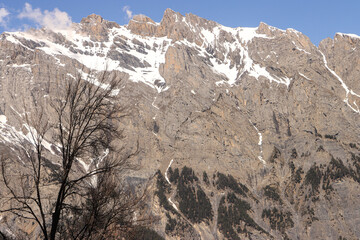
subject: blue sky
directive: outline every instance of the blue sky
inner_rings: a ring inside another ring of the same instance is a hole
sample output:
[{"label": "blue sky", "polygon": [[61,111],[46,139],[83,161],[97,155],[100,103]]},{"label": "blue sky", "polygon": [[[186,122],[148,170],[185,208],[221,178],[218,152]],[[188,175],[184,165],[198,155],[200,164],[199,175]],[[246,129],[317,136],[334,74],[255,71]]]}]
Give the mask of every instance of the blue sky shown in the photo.
[{"label": "blue sky", "polygon": [[160,21],[166,8],[170,8],[182,14],[191,13],[220,23],[230,27],[256,27],[262,21],[268,24],[282,29],[293,28],[299,30],[309,37],[316,46],[321,40],[327,37],[333,37],[336,32],[360,34],[359,14],[360,10],[360,0],[346,0],[342,1],[336,0],[261,0],[255,1],[227,0],[177,0],[105,0],[30,0],[26,1],[16,0],[0,0],[0,32],[17,30],[49,24],[67,23],[68,19],[78,23],[82,18],[92,13],[100,14],[105,19],[114,21],[122,25],[127,24],[129,15],[144,14],[156,21]]}]

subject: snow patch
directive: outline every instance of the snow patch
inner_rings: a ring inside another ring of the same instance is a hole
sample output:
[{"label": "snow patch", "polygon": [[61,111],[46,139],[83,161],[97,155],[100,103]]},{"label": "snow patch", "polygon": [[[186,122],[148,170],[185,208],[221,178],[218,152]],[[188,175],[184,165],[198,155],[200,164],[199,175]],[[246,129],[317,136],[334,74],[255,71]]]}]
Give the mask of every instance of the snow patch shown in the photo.
[{"label": "snow patch", "polygon": [[303,74],[299,72],[299,75],[303,77],[308,80],[312,80]]},{"label": "snow patch", "polygon": [[236,40],[240,40],[240,42],[245,43],[251,42],[254,38],[263,38],[272,39],[264,34],[260,34],[256,32],[258,28],[253,28],[243,27],[233,28],[220,25],[218,25],[211,30],[213,31],[210,31],[206,29],[202,29],[201,31],[201,35],[204,36],[204,41],[213,46],[218,42],[216,41],[220,38],[220,34],[222,30],[232,35]]},{"label": "snow patch", "polygon": [[260,34],[256,33],[256,32],[258,28],[250,28],[240,27],[242,28],[237,28],[237,33],[241,40],[246,43],[251,41],[255,38],[263,38],[272,39],[264,34]]},{"label": "snow patch", "polygon": [[261,164],[266,165],[266,161],[263,158],[262,140],[263,138],[262,139],[262,134],[254,124],[253,126],[257,132],[259,137],[259,140],[258,145],[260,149],[260,153],[258,157],[258,159],[263,163]]},{"label": "snow patch", "polygon": [[[109,153],[109,149],[106,149],[103,153],[103,155],[95,159],[93,159],[89,165],[90,167],[95,161],[95,166],[93,170],[90,171],[96,171],[99,167],[99,166],[104,159],[106,158]],[[97,175],[93,175],[90,180],[91,185],[93,186],[97,186]],[[88,167],[88,171],[90,172],[89,169]]]},{"label": "snow patch", "polygon": [[[173,162],[173,160],[172,158],[165,172],[165,178],[170,185],[171,187],[171,183],[169,179],[167,174],[169,169],[171,166]],[[172,201],[171,196],[168,198],[169,203],[172,205],[175,210],[179,211],[175,203]]]},{"label": "snow patch", "polygon": [[292,42],[296,49],[303,52],[307,54],[311,54],[311,53],[301,48],[297,45],[295,41],[292,41]]},{"label": "snow patch", "polygon": [[[23,124],[23,126],[27,129],[28,133],[24,136],[27,138],[24,138],[34,146],[36,145],[36,144],[35,140],[39,138],[41,138],[40,137],[37,132],[35,128],[32,127],[27,124]],[[42,146],[50,152],[52,153],[50,154],[56,155],[52,148],[53,144],[51,144],[43,138],[42,137],[41,142]]]},{"label": "snow patch", "polygon": [[[8,35],[4,35],[6,36],[6,40],[15,44],[17,44],[27,49],[28,50],[33,51],[35,50],[31,49],[23,44],[10,33],[6,34]],[[13,32],[15,33],[11,33],[15,35],[16,34],[21,34],[21,32]]]},{"label": "snow patch", "polygon": [[[131,81],[138,82],[142,82],[154,88],[159,92],[168,90],[155,84],[156,79],[164,84],[165,81],[159,72],[159,65],[165,62],[165,54],[171,42],[167,37],[144,37],[133,34],[126,27],[122,26],[120,27],[111,29],[109,35],[109,40],[106,42],[93,42],[90,37],[79,34],[73,29],[56,31],[56,33],[63,35],[72,46],[68,47],[60,43],[54,43],[47,36],[39,34],[35,35],[28,32],[15,32],[6,34],[6,39],[11,42],[21,45],[32,51],[32,50],[22,44],[18,39],[23,38],[38,42],[42,42],[42,47],[37,48],[52,56],[60,63],[56,55],[64,55],[78,61],[93,71],[116,70],[127,73]],[[132,67],[132,69],[123,67],[120,61],[111,59],[107,56],[109,52],[115,50],[120,54],[129,54],[140,60],[144,65],[144,67]],[[146,46],[150,46],[150,48],[143,48],[139,51],[139,46],[135,44],[133,40],[137,40]],[[125,44],[117,42],[118,38],[127,43]]]},{"label": "snow patch", "polygon": [[172,162],[173,164],[173,160],[172,158],[165,172],[165,178],[170,185],[171,185],[171,183],[169,179],[168,178],[167,171],[168,173],[169,167],[170,169]]},{"label": "snow patch", "polygon": [[[281,77],[273,76],[267,71],[265,67],[261,67],[260,65],[253,62],[249,55],[248,49],[246,44],[251,41],[255,38],[262,38],[271,39],[263,34],[256,33],[257,28],[230,28],[222,26],[217,26],[212,33],[204,30],[202,34],[208,36],[206,37],[215,43],[220,36],[220,30],[222,30],[232,34],[235,40],[234,42],[224,42],[225,54],[224,60],[222,61],[210,55],[205,51],[204,47],[208,47],[203,44],[201,53],[210,58],[210,60],[213,66],[212,69],[214,72],[226,77],[228,79],[227,83],[232,87],[241,77],[244,73],[248,73],[248,75],[254,77],[258,80],[260,76],[267,78],[271,82],[275,82],[280,84],[284,84],[288,87],[291,81],[287,76]],[[229,52],[240,51],[240,55],[241,57],[239,62],[232,63],[229,57]],[[215,83],[218,86],[226,82],[222,80]],[[216,48],[216,44],[207,43],[209,45]],[[243,66],[240,72],[237,66]]]},{"label": "snow patch", "polygon": [[353,38],[358,38],[359,40],[360,37],[360,36],[359,36],[355,34],[343,33],[337,32],[336,35],[340,35],[344,37],[345,36],[347,36]]},{"label": "snow patch", "polygon": [[81,164],[84,169],[86,173],[88,173],[90,168],[91,162],[90,164],[86,164],[82,159],[78,158],[76,160]]},{"label": "snow patch", "polygon": [[259,153],[258,158],[264,166],[266,165],[266,161],[263,158],[263,152],[262,143],[263,139],[262,134],[258,129],[254,123],[249,119],[249,121],[256,131],[259,137],[258,145],[260,149],[260,155]]},{"label": "snow patch", "polygon": [[5,124],[7,123],[7,117],[4,115],[0,115],[0,123]]},{"label": "snow patch", "polygon": [[216,86],[220,86],[226,83],[224,80],[219,81],[215,82]]},{"label": "snow patch", "polygon": [[175,204],[171,199],[171,197],[169,197],[168,200],[170,203],[174,208],[174,210],[175,208],[178,212],[179,210]]},{"label": "snow patch", "polygon": [[[20,146],[22,146],[24,142],[24,141],[29,143],[34,147],[35,147],[36,141],[39,137],[37,132],[35,128],[32,127],[27,124],[23,124],[23,126],[28,132],[26,135],[21,131],[16,130],[16,128],[8,124],[7,123],[7,119],[5,115],[0,115],[0,141],[4,143],[16,144]],[[55,155],[57,154],[53,151],[53,147],[58,147],[41,138],[41,143],[44,148],[48,150],[51,154]],[[20,116],[22,115],[18,113]],[[58,164],[56,163],[54,162],[54,164]]]},{"label": "snow patch", "polygon": [[208,30],[202,29],[201,33],[204,37],[204,39],[207,43],[212,44],[214,43],[215,39],[214,33],[213,33]]},{"label": "snow patch", "polygon": [[159,106],[158,108],[155,104],[155,102],[157,98],[157,96],[155,96],[153,102],[152,101],[152,105],[155,109],[159,110]]},{"label": "snow patch", "polygon": [[[107,90],[111,87],[110,84],[107,84],[99,82],[95,76],[90,74],[88,74],[82,71],[83,70],[78,70],[82,78],[83,79],[98,87],[103,88],[101,89]],[[120,89],[115,89],[111,91],[110,96],[115,96],[119,93]],[[72,77],[73,77],[70,73],[69,75]]]},{"label": "snow patch", "polygon": [[233,85],[236,83],[237,77],[238,72],[235,66],[230,67],[231,65],[229,60],[227,63],[218,63],[218,60],[215,58],[211,58],[210,60],[213,65],[213,71],[227,78],[228,79],[227,83],[231,85]]},{"label": "snow patch", "polygon": [[17,64],[13,64],[11,65],[10,66],[10,67],[17,68],[22,68],[26,70],[27,71],[31,72],[31,65],[29,64],[23,64],[19,65]]}]

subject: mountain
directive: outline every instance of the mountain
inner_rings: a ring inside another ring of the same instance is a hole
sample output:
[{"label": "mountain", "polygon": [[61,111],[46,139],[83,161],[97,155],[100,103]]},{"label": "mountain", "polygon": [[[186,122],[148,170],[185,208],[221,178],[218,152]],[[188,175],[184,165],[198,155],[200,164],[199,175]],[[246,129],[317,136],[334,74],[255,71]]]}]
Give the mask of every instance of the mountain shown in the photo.
[{"label": "mountain", "polygon": [[[83,19],[66,30],[32,29],[26,32],[4,32],[0,40],[0,151],[11,156],[13,150],[29,139],[29,127],[23,120],[25,111],[33,111],[31,101],[50,98],[58,92],[51,83],[74,78],[79,74],[86,77],[105,70],[117,75],[123,80],[118,92],[119,102],[131,109],[132,114],[120,120],[126,139],[119,144],[119,148],[131,149],[139,142],[140,151],[134,160],[142,168],[130,174],[129,179],[151,179],[154,194],[151,203],[153,213],[163,218],[153,229],[166,239],[360,239],[360,127],[360,48],[360,36],[337,33],[333,39],[324,39],[317,48],[308,37],[293,29],[281,30],[263,23],[256,28],[230,28],[191,14],[182,15],[167,8],[161,22],[157,23],[143,15],[134,16],[127,25],[121,26],[94,14]],[[0,231],[9,233],[21,230],[32,236],[37,232],[34,227],[13,217],[1,217]],[[57,154],[50,138],[44,144],[49,159]],[[79,168],[89,166],[90,162],[79,162]],[[15,157],[14,164],[21,164],[21,160]]]}]

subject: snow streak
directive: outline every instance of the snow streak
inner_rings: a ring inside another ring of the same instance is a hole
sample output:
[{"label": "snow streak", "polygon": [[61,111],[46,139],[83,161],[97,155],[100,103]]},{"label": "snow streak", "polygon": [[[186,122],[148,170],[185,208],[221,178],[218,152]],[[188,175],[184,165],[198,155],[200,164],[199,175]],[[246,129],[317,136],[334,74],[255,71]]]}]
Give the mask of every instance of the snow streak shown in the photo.
[{"label": "snow streak", "polygon": [[[172,158],[165,172],[165,178],[170,185],[171,187],[171,183],[169,179],[167,174],[169,169],[170,168],[172,163],[173,163],[173,159]],[[175,209],[178,211],[179,211],[175,203],[172,201],[171,197],[171,195],[168,199],[169,202],[174,208]]]},{"label": "snow streak", "polygon": [[249,121],[257,132],[259,137],[259,141],[258,144],[260,151],[260,155],[259,153],[258,158],[262,163],[264,165],[266,165],[266,161],[263,158],[263,154],[262,141],[263,137],[262,139],[262,134],[255,125],[256,124],[252,123],[249,119]]},{"label": "snow streak", "polygon": [[328,67],[327,61],[325,55],[319,50],[323,58],[324,63],[326,68],[336,77],[341,84],[341,85],[344,89],[346,93],[345,99],[343,101],[355,112],[360,114],[360,110],[355,101],[353,101],[353,103],[355,106],[355,107],[350,104],[352,103],[349,103],[349,96],[351,96],[360,97],[360,95],[354,92],[349,88],[337,73]]},{"label": "snow streak", "polygon": [[171,185],[171,183],[169,179],[168,178],[168,174],[167,176],[168,171],[171,166],[172,162],[173,164],[173,160],[172,158],[165,172],[165,178],[170,185]]},{"label": "snow streak", "polygon": [[[22,125],[28,132],[26,135],[21,131],[16,130],[16,128],[8,124],[7,123],[7,119],[5,115],[0,115],[0,142],[14,144],[16,144],[20,146],[23,146],[24,142],[30,143],[34,148],[36,145],[35,139],[38,139],[38,134],[35,128],[32,127],[27,124]],[[52,147],[56,147],[55,145],[51,144],[47,141],[45,139],[41,139],[41,143],[44,148],[48,150],[51,154],[55,155],[57,154],[53,151]]]}]

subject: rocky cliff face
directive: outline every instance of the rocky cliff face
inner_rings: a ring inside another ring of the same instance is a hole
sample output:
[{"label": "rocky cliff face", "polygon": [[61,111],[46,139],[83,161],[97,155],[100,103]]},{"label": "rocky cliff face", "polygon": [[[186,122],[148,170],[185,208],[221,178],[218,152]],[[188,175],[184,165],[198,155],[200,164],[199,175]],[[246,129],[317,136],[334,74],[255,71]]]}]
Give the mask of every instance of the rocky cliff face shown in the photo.
[{"label": "rocky cliff face", "polygon": [[[86,75],[106,70],[115,72],[123,80],[118,93],[119,101],[132,109],[132,115],[121,120],[127,140],[120,145],[130,149],[139,140],[141,151],[135,160],[143,169],[130,175],[146,179],[155,175],[153,182],[154,187],[153,212],[163,217],[155,230],[167,239],[237,239],[241,238],[262,239],[321,239],[360,239],[360,213],[359,209],[360,179],[360,91],[359,76],[360,36],[337,34],[334,39],[324,39],[317,48],[304,34],[293,29],[281,30],[262,23],[256,28],[229,28],[191,14],[185,16],[167,9],[160,24],[143,15],[136,16],[124,27],[92,14],[67,30],[52,31],[45,29],[2,33],[0,41],[0,143],[2,151],[11,155],[11,149],[27,141],[28,126],[22,122],[26,105],[30,112],[34,101],[45,101],[57,92],[51,82],[74,78],[78,74]],[[7,231],[16,231],[20,228],[10,222],[19,220],[0,218]],[[50,160],[56,152],[49,142],[46,146]],[[23,230],[30,234],[37,232],[30,226]],[[21,159],[14,158],[15,164],[21,164]]]}]

